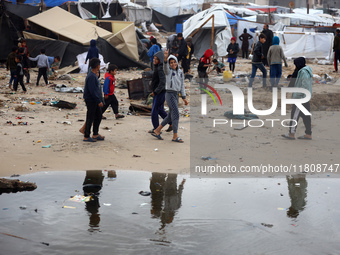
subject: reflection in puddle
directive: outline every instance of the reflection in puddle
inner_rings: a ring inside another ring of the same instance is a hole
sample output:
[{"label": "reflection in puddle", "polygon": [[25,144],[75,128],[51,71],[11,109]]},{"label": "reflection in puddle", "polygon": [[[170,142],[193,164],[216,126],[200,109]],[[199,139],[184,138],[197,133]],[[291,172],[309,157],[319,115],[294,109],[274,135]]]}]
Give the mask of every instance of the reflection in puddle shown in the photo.
[{"label": "reflection in puddle", "polygon": [[[39,173],[19,177],[24,181],[36,182],[38,187],[35,191],[0,195],[0,254],[89,254],[93,253],[108,254],[230,254],[234,255],[255,254],[337,254],[340,249],[340,209],[339,196],[340,178],[307,178],[303,175],[288,176],[283,178],[198,179],[183,175],[128,171],[107,172],[97,171],[82,172],[53,172]],[[93,197],[91,201],[84,203],[68,200],[76,194]],[[138,192],[142,190],[148,192],[150,187],[151,196],[143,196]],[[50,243],[48,247],[41,242]],[[78,193],[83,189],[83,194]],[[23,239],[11,237],[17,236]]]},{"label": "reflection in puddle", "polygon": [[303,174],[298,174],[296,175],[286,176],[286,178],[288,185],[289,194],[291,202],[291,205],[287,211],[287,216],[293,218],[297,218],[299,214],[299,212],[303,211],[306,205],[307,189],[307,185],[306,176]]}]

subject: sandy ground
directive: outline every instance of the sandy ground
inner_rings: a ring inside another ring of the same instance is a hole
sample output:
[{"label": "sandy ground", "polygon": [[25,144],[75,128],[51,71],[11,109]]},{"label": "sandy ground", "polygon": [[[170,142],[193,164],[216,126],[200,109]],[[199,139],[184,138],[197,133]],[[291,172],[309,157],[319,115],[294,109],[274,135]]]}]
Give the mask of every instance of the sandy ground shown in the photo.
[{"label": "sandy ground", "polygon": [[[78,130],[84,124],[81,120],[85,120],[86,109],[81,93],[63,93],[57,92],[50,86],[35,86],[36,78],[36,73],[32,72],[31,77],[32,84],[27,86],[28,94],[23,94],[20,85],[17,93],[13,94],[7,86],[9,78],[0,80],[0,136],[2,140],[0,146],[0,159],[1,165],[0,176],[9,176],[13,174],[26,174],[38,171],[112,169],[140,170],[175,173],[189,173],[190,163],[190,117],[181,116],[180,123],[179,135],[185,142],[181,144],[171,142],[172,134],[163,132],[164,141],[159,141],[146,132],[152,128],[150,117],[146,116],[127,115],[130,102],[127,89],[117,89],[116,95],[120,103],[120,111],[127,116],[123,119],[116,120],[112,112],[105,113],[107,119],[102,121],[99,132],[106,137],[104,141],[93,143],[84,143],[82,134]],[[311,64],[315,74],[322,76],[328,72],[334,79],[326,84],[314,84],[313,88],[314,92],[313,121],[314,139],[308,143],[299,141],[296,146],[292,146],[290,142],[283,140],[279,137],[282,132],[287,132],[283,128],[275,129],[268,128],[254,129],[245,129],[234,134],[234,130],[222,131],[228,135],[223,137],[226,141],[224,147],[238,148],[230,155],[233,161],[238,162],[246,160],[248,164],[258,164],[267,152],[273,152],[272,158],[279,153],[281,160],[272,160],[273,165],[282,162],[291,162],[297,151],[309,151],[299,162],[309,162],[312,158],[322,163],[340,163],[336,155],[340,155],[340,139],[338,133],[340,126],[339,115],[340,103],[340,82],[335,82],[340,75],[331,73],[334,67]],[[49,102],[60,99],[76,103],[77,107],[73,110],[59,109],[48,105],[44,106],[43,101]],[[141,70],[123,70],[117,74],[117,85],[128,79],[141,78]],[[66,84],[73,87],[84,86],[85,74],[71,74],[73,81],[67,81],[55,80],[55,84]],[[248,60],[239,59],[236,68],[236,74],[249,73],[252,68]],[[266,106],[266,99],[269,103],[272,95],[266,91],[259,90],[256,100]],[[290,68],[284,68],[284,77],[293,72],[293,63],[289,61]],[[222,77],[211,74],[212,80],[220,82]],[[28,109],[22,112],[14,110],[18,106],[23,106]],[[240,81],[239,86],[246,88],[246,84],[235,77],[234,82]],[[0,77],[8,74],[5,69],[0,68]],[[188,93],[190,86],[198,86],[193,83],[185,82]],[[260,87],[261,83],[255,83],[253,87]],[[220,115],[223,116],[223,110],[219,109]],[[41,148],[49,144],[51,148]],[[192,100],[193,106],[199,103]],[[72,122],[69,124],[62,124],[66,121]],[[26,126],[18,122],[27,122]],[[191,119],[196,124],[198,119]],[[30,102],[40,102],[37,104],[30,104]],[[192,69],[195,74],[196,65]],[[283,79],[282,84],[287,85]],[[223,97],[231,96],[227,94]]]}]

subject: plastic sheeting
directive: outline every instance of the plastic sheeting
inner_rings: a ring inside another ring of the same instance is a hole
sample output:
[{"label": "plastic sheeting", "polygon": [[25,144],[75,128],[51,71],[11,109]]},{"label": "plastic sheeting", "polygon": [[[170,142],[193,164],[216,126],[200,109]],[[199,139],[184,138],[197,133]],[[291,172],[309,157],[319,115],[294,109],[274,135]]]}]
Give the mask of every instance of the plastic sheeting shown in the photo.
[{"label": "plastic sheeting", "polygon": [[[62,4],[67,1],[63,0],[44,0],[45,5],[48,7],[53,7],[62,5]],[[40,5],[41,1],[39,0],[27,0],[23,3],[25,4],[34,5]],[[16,4],[17,1],[15,0],[7,0],[5,1],[11,2],[15,4]],[[72,0],[72,2],[78,2],[78,0]]]},{"label": "plastic sheeting", "polygon": [[[193,16],[188,20],[184,24],[184,28],[183,35],[185,38],[189,36],[197,29],[214,14],[214,27],[215,31],[213,49],[214,53],[218,56],[226,56],[227,52],[226,50],[232,36],[230,26],[224,9],[220,6],[214,6],[214,7],[199,13]],[[212,18],[193,36],[193,43],[195,47],[195,51],[194,54],[196,58],[200,58],[208,48],[209,49],[211,46]]]},{"label": "plastic sheeting", "polygon": [[297,14],[293,13],[289,13],[285,14],[275,14],[273,15],[282,18],[290,18],[291,22],[291,25],[311,25],[320,26],[318,25],[325,26],[331,26],[335,23],[331,20],[320,17],[317,15]]},{"label": "plastic sheeting", "polygon": [[131,21],[137,24],[147,21],[151,21],[152,19],[152,13],[151,8],[142,6],[137,4],[132,3],[128,3],[128,4],[124,6],[125,12],[129,21]]},{"label": "plastic sheeting", "polygon": [[300,35],[299,39],[289,43],[284,44],[283,36],[286,40],[286,37],[293,36],[286,34],[281,33],[278,35],[280,39],[280,44],[284,51],[286,57],[296,58],[298,57],[313,58],[311,59],[318,58],[331,59],[333,54],[333,48],[332,50],[333,45],[334,35],[330,33],[307,33],[304,35]]},{"label": "plastic sheeting", "polygon": [[202,5],[204,2],[204,0],[168,0],[164,1],[156,0],[147,0],[147,5],[153,9],[169,17],[177,16],[181,13],[181,9],[184,9],[188,10],[192,9],[196,12],[200,10]]},{"label": "plastic sheeting", "polygon": [[194,15],[190,14],[186,14],[178,15],[171,17],[169,17],[157,11],[153,10],[152,13],[152,19],[153,23],[162,25],[161,29],[162,28],[168,32],[175,32],[176,30],[176,24],[181,24],[186,20],[187,20]]},{"label": "plastic sheeting", "polygon": [[[85,52],[80,54],[76,56],[80,70],[79,74],[80,73],[88,73],[89,67],[89,60],[85,65],[85,61],[87,54],[87,52]],[[102,70],[106,68],[107,66],[107,65],[104,61],[103,55],[99,54],[100,64],[100,69]]]},{"label": "plastic sheeting", "polygon": [[213,4],[213,6],[221,6],[226,10],[234,14],[241,15],[247,15],[249,16],[255,15],[259,14],[255,11],[245,8],[232,6],[224,4]]}]

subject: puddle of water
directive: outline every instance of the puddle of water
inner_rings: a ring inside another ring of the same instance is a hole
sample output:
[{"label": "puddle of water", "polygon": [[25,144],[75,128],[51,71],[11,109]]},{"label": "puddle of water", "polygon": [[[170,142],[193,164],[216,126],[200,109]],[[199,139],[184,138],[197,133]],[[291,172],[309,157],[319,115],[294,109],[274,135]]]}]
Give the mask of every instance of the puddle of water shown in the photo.
[{"label": "puddle of water", "polygon": [[[38,173],[19,177],[20,179],[37,183],[38,188],[34,191],[0,195],[0,254],[89,254],[93,253],[106,254],[255,254],[338,254],[340,247],[340,227],[339,178],[306,178],[302,177],[282,178],[198,179],[183,175],[128,171],[117,171],[117,179],[101,178],[102,171],[84,172],[56,172]],[[83,184],[88,186],[87,191],[96,189],[98,184],[103,186],[95,199],[87,203],[79,203],[67,200],[73,195],[84,195]],[[139,191],[151,191],[151,196],[140,196]],[[50,243],[47,247],[41,242]],[[67,205],[72,208],[62,208]]]}]

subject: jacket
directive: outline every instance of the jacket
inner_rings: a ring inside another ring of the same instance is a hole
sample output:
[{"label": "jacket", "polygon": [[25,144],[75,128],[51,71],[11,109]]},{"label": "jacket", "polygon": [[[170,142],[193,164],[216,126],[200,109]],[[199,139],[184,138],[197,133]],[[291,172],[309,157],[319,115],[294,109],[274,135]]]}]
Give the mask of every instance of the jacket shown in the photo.
[{"label": "jacket", "polygon": [[89,49],[86,57],[86,61],[89,60],[91,60],[93,58],[99,58],[99,52],[96,46],[96,40],[92,39],[90,42],[90,47]]},{"label": "jacket", "polygon": [[24,75],[22,63],[20,61],[18,64],[17,62],[16,71],[16,75],[19,76],[23,76]]},{"label": "jacket", "polygon": [[109,73],[105,73],[105,79],[104,83],[103,88],[104,95],[112,95],[114,94],[115,86],[115,77],[113,76]]},{"label": "jacket", "polygon": [[[235,44],[230,43],[228,46],[227,50],[228,54],[228,57],[231,58],[236,58],[237,56],[238,51],[239,53],[239,47],[238,43],[233,43]],[[233,50],[233,54],[230,53],[230,50]]]},{"label": "jacket", "polygon": [[37,61],[37,64],[38,68],[49,68],[49,65],[48,58],[45,54],[41,54],[36,57],[34,58],[29,57],[30,60],[33,61]]},{"label": "jacket", "polygon": [[[312,69],[308,66],[304,66],[298,73],[294,88],[295,87],[298,88],[303,88],[308,90],[311,94],[312,96],[312,90],[313,76]],[[304,93],[295,92],[294,94],[293,92],[292,98],[297,99],[306,97]]]},{"label": "jacket", "polygon": [[180,56],[178,57],[184,57],[188,55],[188,52],[187,43],[184,39],[183,37],[181,41],[179,41],[179,46],[177,54]]},{"label": "jacket", "polygon": [[207,49],[204,54],[201,58],[198,66],[198,72],[206,73],[206,71],[208,67],[204,67],[204,65],[210,64],[210,57],[214,54],[212,50],[211,49]]},{"label": "jacket", "polygon": [[153,58],[155,53],[159,51],[160,51],[160,47],[156,44],[155,44],[151,46],[147,54],[149,57],[151,62],[153,62]]},{"label": "jacket", "polygon": [[85,86],[84,90],[83,97],[86,102],[95,102],[98,104],[102,102],[103,102],[103,100],[101,90],[101,86],[99,81],[97,75],[90,71],[86,78],[85,82]]},{"label": "jacket", "polygon": [[340,33],[338,36],[337,34],[334,38],[333,50],[335,51],[336,50],[340,50]]},{"label": "jacket", "polygon": [[165,92],[166,77],[165,76],[163,68],[164,58],[164,54],[161,50],[154,55],[154,56],[158,58],[160,62],[159,64],[154,66],[154,73],[153,73],[151,85],[152,85],[152,90],[155,95]]},{"label": "jacket", "polygon": [[[164,64],[163,68],[166,79],[166,91],[169,92],[180,92],[181,94],[182,99],[186,99],[184,80],[184,76],[183,71],[179,68],[178,61],[176,57],[172,55],[168,57],[168,59]],[[172,69],[169,64],[170,59],[175,59],[176,63],[177,61],[177,66],[176,70]]]},{"label": "jacket", "polygon": [[255,45],[253,53],[254,53],[253,56],[252,62],[253,64],[257,64],[262,63],[262,61],[261,57],[264,56],[263,53],[263,45],[259,40]]},{"label": "jacket", "polygon": [[282,48],[279,44],[280,42],[279,37],[275,36],[273,39],[273,44],[269,49],[267,56],[268,65],[281,64],[282,66],[282,60],[284,61],[286,68],[288,65]]},{"label": "jacket", "polygon": [[6,66],[7,69],[11,70],[15,70],[17,65],[15,61],[16,54],[15,52],[11,52],[8,56]]}]

